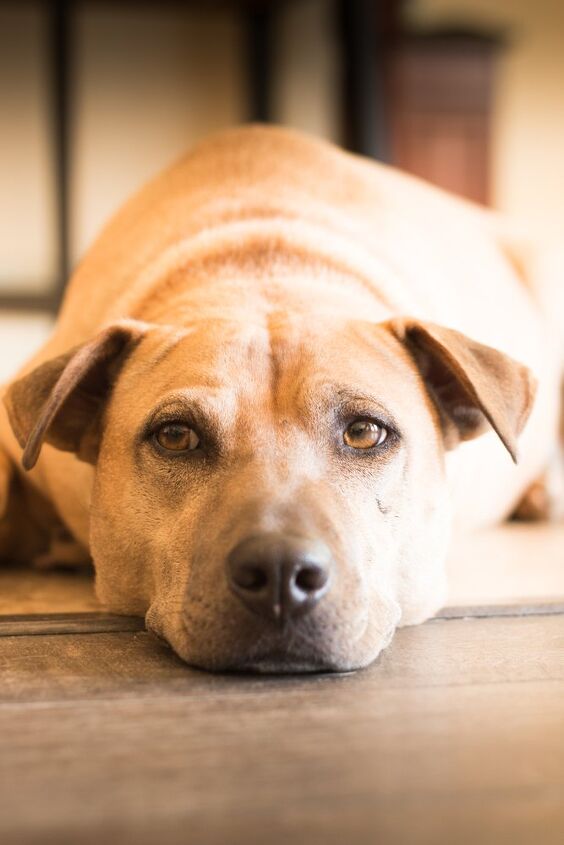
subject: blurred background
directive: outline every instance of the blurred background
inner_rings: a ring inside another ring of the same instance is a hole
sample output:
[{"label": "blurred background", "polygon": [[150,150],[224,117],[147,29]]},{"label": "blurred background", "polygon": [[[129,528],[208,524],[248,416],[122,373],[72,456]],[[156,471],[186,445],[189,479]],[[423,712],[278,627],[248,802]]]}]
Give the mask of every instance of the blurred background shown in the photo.
[{"label": "blurred background", "polygon": [[564,2],[560,0],[228,0],[163,0],[75,0],[0,0],[0,380],[14,371],[49,330],[70,272],[109,215],[144,181],[212,130],[253,119],[290,125],[340,143],[347,148],[392,163],[472,199],[502,209],[537,236],[550,239],[564,236]]}]

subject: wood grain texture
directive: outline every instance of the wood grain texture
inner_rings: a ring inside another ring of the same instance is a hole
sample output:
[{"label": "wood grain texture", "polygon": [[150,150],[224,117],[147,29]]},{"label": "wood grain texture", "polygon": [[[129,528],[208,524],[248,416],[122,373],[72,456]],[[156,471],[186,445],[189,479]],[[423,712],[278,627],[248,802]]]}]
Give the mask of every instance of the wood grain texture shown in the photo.
[{"label": "wood grain texture", "polygon": [[448,605],[437,612],[435,619],[458,619],[503,617],[557,615],[564,613],[564,600],[556,600],[548,597],[543,600],[529,601],[524,599],[520,602],[512,604],[502,604]]},{"label": "wood grain texture", "polygon": [[552,845],[564,841],[564,608],[561,600],[563,535],[561,525],[548,529],[512,526],[455,545],[455,603],[425,625],[399,630],[391,646],[371,668],[354,674],[268,677],[207,674],[188,668],[164,645],[142,630],[142,620],[104,614],[94,598],[91,578],[73,573],[0,570],[0,842],[4,845],[86,845],[104,843],[228,845],[268,843],[388,845],[476,845]]},{"label": "wood grain texture", "polygon": [[32,614],[0,615],[0,637],[7,636],[37,636],[51,634],[75,634],[135,631],[144,629],[144,623],[143,618],[110,614],[99,612],[97,613]]},{"label": "wood grain texture", "polygon": [[[60,634],[93,634],[141,631],[145,628],[144,619],[140,617],[118,615],[101,612],[79,612],[77,613],[56,613],[0,615],[0,637],[24,637]],[[461,619],[530,616],[559,615],[564,613],[564,602],[548,600],[542,603],[507,605],[486,605],[445,607],[436,614],[435,619]]]},{"label": "wood grain texture", "polygon": [[146,633],[85,634],[80,636],[5,637],[0,640],[0,735],[2,739],[0,798],[0,839],[4,845],[23,843],[203,843],[427,843],[561,843],[564,833],[564,615],[535,617],[438,621],[399,631],[390,649],[368,670],[352,674],[275,677],[212,675],[190,669]]}]

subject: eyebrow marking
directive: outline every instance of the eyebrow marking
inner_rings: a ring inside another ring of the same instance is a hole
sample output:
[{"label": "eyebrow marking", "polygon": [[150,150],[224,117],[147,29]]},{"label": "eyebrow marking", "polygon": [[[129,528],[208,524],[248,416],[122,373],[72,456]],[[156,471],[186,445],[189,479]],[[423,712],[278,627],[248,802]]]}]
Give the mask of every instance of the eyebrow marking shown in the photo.
[{"label": "eyebrow marking", "polygon": [[217,414],[217,410],[209,400],[209,390],[203,391],[192,388],[172,393],[165,397],[154,407],[141,426],[138,437],[140,441],[146,439],[153,428],[168,420],[172,417],[177,417],[183,421],[194,426],[204,437],[211,438],[217,445],[221,440],[224,432]]},{"label": "eyebrow marking", "polygon": [[[345,387],[336,389],[333,395],[338,401],[338,406],[341,407],[348,405],[360,405],[364,404],[369,405],[375,408],[380,408],[385,413],[390,413],[385,405],[375,396],[365,392]],[[330,402],[332,397],[328,397]]]},{"label": "eyebrow marking", "polygon": [[167,335],[156,351],[155,355],[151,359],[146,362],[145,372],[149,372],[155,369],[179,344],[183,340],[191,333],[189,330],[182,329],[174,331],[174,333]]},{"label": "eyebrow marking", "polygon": [[214,407],[213,399],[217,397],[217,391],[205,384],[201,385],[193,385],[172,392],[163,397],[154,407],[151,412],[152,416],[156,416],[169,410],[178,410],[188,412],[194,408],[200,409],[206,413],[212,414],[217,411]]}]

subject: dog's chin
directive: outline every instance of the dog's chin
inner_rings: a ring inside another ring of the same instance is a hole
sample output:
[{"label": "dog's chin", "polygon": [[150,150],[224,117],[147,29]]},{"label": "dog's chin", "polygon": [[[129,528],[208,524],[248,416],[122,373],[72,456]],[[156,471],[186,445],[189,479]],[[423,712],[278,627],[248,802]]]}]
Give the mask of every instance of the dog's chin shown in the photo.
[{"label": "dog's chin", "polygon": [[291,655],[275,651],[258,656],[234,658],[224,661],[215,662],[211,664],[188,660],[189,664],[209,671],[222,672],[234,674],[282,675],[301,674],[330,674],[354,671],[357,667],[344,667],[337,661],[333,661],[321,656]]},{"label": "dog's chin", "polygon": [[257,656],[231,656],[225,659],[217,658],[212,660],[202,659],[196,655],[179,655],[189,665],[195,668],[217,673],[260,675],[292,675],[337,674],[349,673],[365,667],[366,663],[362,662],[352,665],[347,662],[329,659],[323,656],[301,656],[272,652]]},{"label": "dog's chin", "polygon": [[379,618],[368,618],[363,614],[349,622],[343,621],[339,624],[320,616],[313,615],[284,626],[269,625],[249,614],[226,614],[222,625],[210,625],[208,619],[188,616],[174,618],[168,613],[157,612],[157,605],[153,605],[146,617],[147,628],[166,641],[183,661],[195,668],[213,672],[269,675],[347,673],[363,668],[374,662],[390,642],[400,618],[399,605],[390,604]]},{"label": "dog's chin", "polygon": [[282,661],[274,657],[255,662],[256,663],[243,664],[239,667],[225,670],[232,673],[241,674],[276,675],[309,674],[328,674],[341,673],[345,670],[326,665],[320,662],[293,660],[287,661]]},{"label": "dog's chin", "polygon": [[199,649],[193,640],[189,643],[169,642],[176,653],[190,666],[212,672],[267,675],[312,674],[322,674],[349,673],[366,667],[375,661],[393,637],[394,627],[383,637],[379,638],[378,643],[373,642],[355,650],[348,647],[338,648],[328,648],[326,643],[321,643],[316,647],[310,643],[301,645],[294,642],[291,647],[281,642],[256,644],[243,647],[232,644],[228,647],[217,647],[211,650],[207,646]]}]

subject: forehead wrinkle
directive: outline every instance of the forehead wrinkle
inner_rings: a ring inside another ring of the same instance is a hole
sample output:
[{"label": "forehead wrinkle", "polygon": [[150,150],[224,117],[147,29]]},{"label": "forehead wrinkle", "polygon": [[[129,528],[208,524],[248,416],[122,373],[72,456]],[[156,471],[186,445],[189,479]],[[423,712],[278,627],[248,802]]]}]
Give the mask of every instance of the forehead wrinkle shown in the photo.
[{"label": "forehead wrinkle", "polygon": [[269,397],[273,410],[277,407],[282,371],[282,367],[279,352],[274,340],[274,327],[275,317],[272,313],[267,316],[268,357],[269,367]]},{"label": "forehead wrinkle", "polygon": [[[273,377],[273,405],[280,414],[291,412],[319,419],[331,411],[338,411],[348,404],[354,409],[355,404],[359,413],[381,415],[393,425],[396,421],[396,414],[390,406],[389,398],[379,385],[377,362],[386,365],[390,351],[386,348],[379,357],[380,350],[374,341],[364,340],[367,351],[371,353],[370,359],[375,368],[374,378],[367,379],[364,367],[358,370],[357,350],[350,368],[341,360],[341,365],[350,370],[350,380],[336,377],[327,366],[316,367],[315,354],[300,344],[289,344],[286,338],[278,344],[273,343],[271,370]],[[375,362],[373,355],[378,356]]]},{"label": "forehead wrinkle", "polygon": [[[162,390],[179,391],[186,387],[198,387],[212,391],[227,388],[233,383],[229,371],[231,366],[226,366],[229,362],[231,344],[218,343],[210,345],[208,337],[201,340],[193,329],[188,331],[182,331],[168,343],[163,344],[152,357],[144,372],[153,374],[154,382]],[[192,342],[183,348],[182,343],[188,339]]]},{"label": "forehead wrinkle", "polygon": [[[144,374],[152,372],[191,332],[185,329],[171,329],[162,339],[153,354],[148,358],[143,358],[138,365],[138,370],[139,374]],[[145,340],[155,339],[155,334],[150,333]]]},{"label": "forehead wrinkle", "polygon": [[[290,409],[295,412],[303,406],[302,396],[307,390],[308,375],[300,366],[299,349],[292,349],[293,355],[288,353],[286,345],[273,344],[270,354],[270,386],[269,398],[274,416],[285,418]],[[297,352],[298,361],[295,357]]]},{"label": "forehead wrinkle", "polygon": [[416,365],[402,342],[395,337],[389,329],[386,323],[374,323],[367,321],[356,320],[351,322],[356,343],[364,350],[370,354],[374,365],[382,363],[387,367],[387,371],[405,379],[412,379],[417,373]]}]

